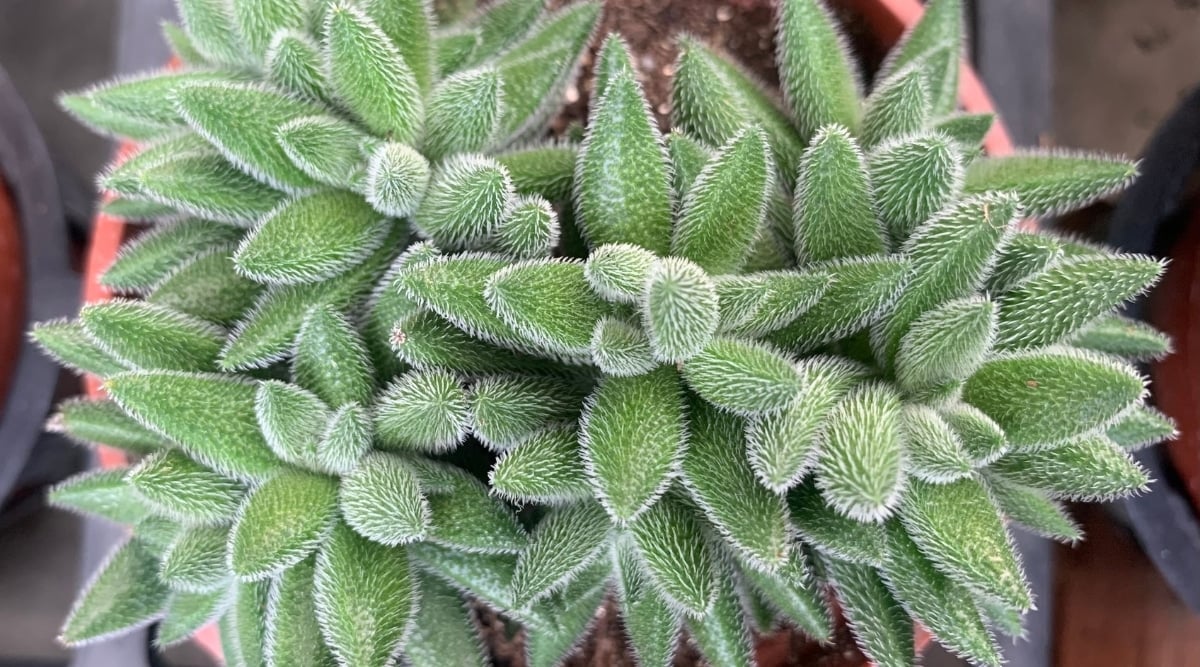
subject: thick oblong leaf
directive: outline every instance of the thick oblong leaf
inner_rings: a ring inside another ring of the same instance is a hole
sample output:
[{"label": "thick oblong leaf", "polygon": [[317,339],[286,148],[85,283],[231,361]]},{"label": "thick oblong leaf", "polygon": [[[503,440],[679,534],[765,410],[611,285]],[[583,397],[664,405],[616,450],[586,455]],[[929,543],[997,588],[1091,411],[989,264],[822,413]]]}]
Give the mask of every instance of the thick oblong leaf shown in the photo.
[{"label": "thick oblong leaf", "polygon": [[869,165],[875,205],[891,236],[894,247],[904,243],[917,227],[946,205],[961,187],[962,171],[957,145],[949,138],[934,134],[905,137],[879,146],[871,154]]},{"label": "thick oblong leaf", "polygon": [[606,316],[597,322],[591,342],[591,350],[592,360],[605,374],[618,377],[628,377],[648,373],[659,364],[654,360],[648,336],[636,325],[616,317]]},{"label": "thick oblong leaf", "polygon": [[170,441],[162,435],[148,429],[126,413],[113,401],[105,399],[87,399],[77,398],[65,401],[58,406],[59,413],[49,421],[48,430],[59,428],[72,439],[85,444],[102,444],[138,454],[148,454],[170,446]]},{"label": "thick oblong leaf", "polygon": [[795,366],[801,378],[801,387],[789,404],[780,411],[755,415],[748,420],[746,427],[746,454],[751,467],[762,484],[777,493],[783,493],[798,482],[804,474],[816,464],[820,449],[820,436],[830,410],[862,376],[862,369],[849,361],[833,357],[810,357]]},{"label": "thick oblong leaf", "polygon": [[524,195],[540,195],[553,202],[561,202],[569,199],[574,189],[574,172],[577,154],[577,146],[569,143],[536,143],[526,147],[511,149],[493,156],[497,161],[508,169],[517,193]]},{"label": "thick oblong leaf", "polygon": [[446,483],[448,492],[443,493],[431,487],[428,500],[430,511],[430,527],[427,540],[459,550],[488,553],[512,553],[522,551],[527,545],[527,535],[510,507],[490,493],[486,486],[465,472],[451,468],[441,481]]},{"label": "thick oblong leaf", "polygon": [[269,379],[259,384],[255,400],[255,410],[264,437],[274,453],[286,462],[299,466],[318,470],[316,450],[331,415],[329,408],[314,394],[296,385]]},{"label": "thick oblong leaf", "polygon": [[678,498],[665,496],[630,524],[643,565],[659,591],[675,608],[694,618],[704,617],[712,608],[718,586],[715,556],[705,536],[701,521],[690,507]]},{"label": "thick oblong leaf", "polygon": [[968,192],[981,192],[995,190],[1015,191],[1028,215],[1062,214],[1123,190],[1137,174],[1137,164],[1110,156],[1063,152],[1055,153],[1032,153],[1001,157],[990,157],[974,161],[967,170],[964,188]]},{"label": "thick oblong leaf", "polygon": [[422,542],[405,547],[415,565],[421,569],[466,593],[495,610],[512,610],[511,583],[517,556],[512,554],[492,554],[464,552],[429,542]]},{"label": "thick oblong leaf", "polygon": [[296,471],[289,471],[274,477],[252,491],[239,511],[231,532],[228,554],[229,567],[239,579],[252,581],[274,576],[303,560],[323,543],[336,518],[338,489],[336,480],[318,475]]},{"label": "thick oblong leaf", "polygon": [[470,394],[473,434],[494,451],[502,451],[518,444],[552,423],[569,421],[578,415],[586,393],[570,383],[552,378],[525,377],[511,375],[480,378],[473,386]]},{"label": "thick oblong leaf", "polygon": [[683,374],[690,388],[708,402],[735,413],[746,415],[778,411],[790,404],[804,386],[803,377],[789,357],[763,344],[731,338],[719,337],[714,339],[684,365]]},{"label": "thick oblong leaf", "polygon": [[793,488],[788,494],[788,504],[794,526],[804,542],[837,560],[879,566],[885,557],[885,537],[882,524],[861,522],[847,517],[837,511],[823,499],[817,486],[811,479]]},{"label": "thick oblong leaf", "polygon": [[232,258],[233,246],[217,247],[207,251],[171,273],[145,298],[147,302],[189,314],[222,326],[231,326],[248,311],[264,290],[264,286],[245,277],[236,272]]},{"label": "thick oblong leaf", "polygon": [[322,113],[320,107],[269,89],[253,85],[218,82],[195,82],[181,88],[176,94],[176,107],[191,127],[212,144],[231,162],[247,173],[278,189],[295,192],[314,186],[315,181],[292,163],[274,137],[276,129],[292,119]]},{"label": "thick oblong leaf", "polygon": [[924,73],[916,66],[898,72],[879,83],[866,101],[862,132],[864,146],[873,146],[885,140],[917,132],[925,126],[932,112],[929,88],[926,84]]},{"label": "thick oblong leaf", "polygon": [[376,544],[359,536],[347,526],[338,523],[318,554],[314,577],[314,596],[321,633],[340,664],[367,667],[384,667],[390,664],[412,625],[418,608],[419,592],[405,551]]},{"label": "thick oblong leaf", "polygon": [[1153,407],[1142,406],[1124,415],[1119,421],[1108,428],[1105,434],[1108,438],[1126,450],[1136,450],[1166,440],[1174,439],[1178,434],[1174,420]]},{"label": "thick oblong leaf", "polygon": [[107,519],[116,523],[130,525],[138,523],[149,515],[152,509],[126,480],[127,467],[113,469],[93,470],[75,475],[53,486],[47,495],[47,502],[53,506]]},{"label": "thick oblong leaf", "polygon": [[233,259],[240,272],[260,282],[272,284],[290,284],[315,282],[341,274],[364,259],[381,245],[391,225],[355,194],[343,191],[326,191],[290,200],[267,215],[259,226],[243,241]]},{"label": "thick oblong leaf", "polygon": [[1083,530],[1071,517],[1063,505],[1051,499],[1040,490],[1015,483],[997,474],[989,474],[986,478],[986,487],[1002,513],[1007,519],[1038,535],[1070,544],[1083,538]]},{"label": "thick oblong leaf", "polygon": [[156,512],[166,515],[184,523],[217,524],[228,522],[234,517],[247,489],[243,484],[218,474],[193,461],[176,450],[165,450],[146,457],[130,470],[126,481]]},{"label": "thick oblong leaf", "polygon": [[1144,381],[1131,366],[1099,355],[1072,350],[1052,349],[999,357],[985,363],[964,385],[962,396],[964,401],[978,408],[1001,427],[1014,447],[1058,442],[1108,423],[1141,398],[1144,392]]},{"label": "thick oblong leaf", "polygon": [[163,555],[158,577],[174,590],[195,592],[212,591],[229,585],[229,571],[226,562],[226,550],[229,539],[230,530],[228,525],[214,526],[197,526],[184,529],[170,543]]},{"label": "thick oblong leaf", "polygon": [[501,221],[514,195],[513,184],[506,168],[489,158],[467,154],[460,154],[447,159],[434,172],[424,198],[413,216],[413,224],[440,247],[448,250],[476,247],[491,236]]},{"label": "thick oblong leaf", "polygon": [[101,348],[79,321],[53,320],[35,324],[30,333],[30,337],[47,354],[59,364],[77,372],[90,374],[103,378],[129,369],[129,364],[117,358],[109,352]]},{"label": "thick oblong leaf", "polygon": [[311,557],[288,569],[271,582],[265,619],[266,627],[263,650],[267,667],[332,667],[337,664],[330,650],[323,642],[317,618],[317,611],[313,593],[315,559]]},{"label": "thick oblong leaf", "polygon": [[363,457],[357,467],[342,478],[339,505],[344,521],[363,537],[387,546],[395,546],[424,538],[430,519],[430,509],[415,472],[400,457],[382,452],[372,452]]},{"label": "thick oblong leaf", "polygon": [[163,617],[158,625],[153,644],[160,649],[178,644],[190,638],[203,627],[216,620],[227,609],[231,596],[228,590],[201,592],[172,591],[165,604]]},{"label": "thick oblong leaf", "polygon": [[497,133],[500,123],[502,82],[498,71],[490,67],[483,67],[473,70],[457,73],[441,81],[434,90],[427,112],[424,152],[434,161],[455,153],[482,151],[488,148]]},{"label": "thick oblong leaf", "polygon": [[554,260],[532,260],[504,268],[490,277],[484,295],[491,309],[512,328],[547,351],[569,355],[587,355],[590,351],[591,337],[597,321],[608,312],[608,306],[589,287],[582,262]]},{"label": "thick oblong leaf", "polygon": [[421,623],[415,623],[411,634],[406,640],[403,651],[406,663],[414,667],[440,667],[451,665],[458,667],[485,667],[489,664],[484,654],[484,646],[472,617],[471,610],[454,588],[428,575],[419,577]]},{"label": "thick oblong leaf", "polygon": [[1069,342],[1072,346],[1118,356],[1131,361],[1147,361],[1160,359],[1172,353],[1173,347],[1170,338],[1150,325],[1122,316],[1113,314],[1098,318],[1070,337]]},{"label": "thick oblong leaf", "polygon": [[508,451],[499,458],[489,475],[489,484],[495,492],[516,502],[535,502],[553,504],[590,497],[592,488],[586,474],[575,427],[552,426],[534,435],[518,446]]},{"label": "thick oblong leaf", "polygon": [[585,264],[585,276],[593,290],[604,299],[619,303],[637,303],[645,290],[646,282],[655,261],[654,254],[639,246],[630,243],[603,244],[591,252]]},{"label": "thick oblong leaf", "polygon": [[254,408],[256,384],[231,377],[205,374],[188,374],[166,371],[136,371],[110,377],[105,386],[111,397],[129,413],[178,444],[183,451],[200,463],[222,474],[245,480],[262,480],[276,473],[281,465],[261,435]]},{"label": "thick oblong leaf", "polygon": [[725,539],[736,548],[739,554],[756,568],[773,572],[782,567],[790,552],[791,528],[784,499],[759,484],[746,458],[744,441],[745,423],[741,418],[718,410],[700,401],[692,401],[689,416],[690,437],[681,464],[682,480],[692,496]]},{"label": "thick oblong leaf", "polygon": [[764,221],[768,197],[774,188],[774,167],[765,135],[761,131],[743,130],[727,142],[708,163],[698,176],[684,199],[679,219],[674,228],[671,249],[673,255],[690,259],[711,275],[733,273],[741,268]]},{"label": "thick oblong leaf", "polygon": [[997,325],[995,304],[985,298],[976,297],[949,301],[927,311],[911,323],[908,331],[901,339],[896,358],[895,369],[897,381],[906,392],[918,393],[949,383],[966,379],[982,364],[991,347]]},{"label": "thick oblong leaf", "polygon": [[1085,435],[1053,448],[1037,451],[1019,451],[1008,454],[995,463],[992,469],[1015,482],[1039,489],[1056,498],[1093,502],[1110,500],[1136,494],[1145,490],[1149,483],[1149,475],[1143,467],[1103,435]]},{"label": "thick oblong leaf", "polygon": [[430,171],[429,164],[425,157],[409,146],[394,142],[385,142],[377,146],[369,158],[364,185],[366,199],[376,210],[393,217],[407,217],[417,211],[428,186]]},{"label": "thick oblong leaf", "polygon": [[101,283],[114,290],[133,291],[147,290],[159,283],[175,269],[197,254],[210,247],[236,241],[240,236],[240,231],[235,227],[202,220],[189,219],[173,224],[158,226],[123,246],[117,257],[101,276]]},{"label": "thick oblong leaf", "polygon": [[681,628],[679,614],[668,605],[654,588],[653,583],[645,573],[636,550],[629,540],[622,540],[613,544],[613,560],[615,569],[616,589],[622,621],[633,652],[640,664],[649,667],[661,667],[671,664],[679,643]]},{"label": "thick oblong leaf", "polygon": [[335,116],[306,116],[287,122],[277,130],[277,138],[284,151],[297,167],[319,182],[338,188],[353,188],[362,177],[364,162],[361,147],[368,138],[351,123]]},{"label": "thick oblong leaf", "polygon": [[750,568],[741,568],[742,574],[752,587],[766,602],[769,606],[794,623],[813,639],[824,640],[833,635],[833,622],[828,604],[817,582],[809,572],[802,553],[794,548],[778,573],[766,573]]},{"label": "thick oblong leaf", "polygon": [[903,429],[900,398],[890,386],[880,383],[871,383],[855,388],[831,412],[825,425],[824,442],[818,466],[817,482],[826,501],[840,513],[863,522],[879,521],[891,515],[900,499],[905,481],[903,465],[905,433]]},{"label": "thick oblong leaf", "polygon": [[1165,268],[1161,261],[1138,255],[1088,256],[1068,258],[1025,280],[1006,293],[1000,302],[998,335],[996,343],[998,349],[1020,349],[1055,344],[1074,333],[1090,322],[1143,292],[1156,282]]},{"label": "thick oblong leaf", "polygon": [[513,577],[513,599],[516,606],[523,607],[564,587],[580,572],[586,568],[603,552],[611,526],[608,516],[598,503],[589,502],[570,505],[552,510],[540,521],[531,534],[528,547],[519,555]]},{"label": "thick oblong leaf", "polygon": [[267,49],[264,60],[264,73],[268,79],[285,90],[291,91],[312,100],[327,100],[330,96],[329,86],[324,68],[324,60],[319,46],[309,34],[299,31],[284,30],[276,33]]},{"label": "thick oblong leaf", "polygon": [[663,367],[649,374],[626,378],[605,378],[587,401],[581,423],[580,440],[588,474],[597,495],[615,521],[631,521],[665,491],[685,445],[686,432],[682,388],[676,371],[669,367]]},{"label": "thick oblong leaf", "polygon": [[575,186],[580,225],[592,247],[610,243],[630,243],[664,256],[671,250],[672,213],[668,158],[662,140],[639,85],[630,71],[617,74],[606,86],[606,94],[595,102],[589,120],[589,131],[578,161]]},{"label": "thick oblong leaf", "polygon": [[107,638],[147,625],[159,617],[169,595],[169,589],[157,578],[158,560],[139,540],[129,539],[112,552],[85,586],[70,613],[58,638],[62,643],[72,647]]},{"label": "thick oblong leaf", "polygon": [[115,300],[86,306],[80,312],[80,322],[89,335],[105,350],[131,367],[152,370],[200,371],[213,371],[225,336],[224,330],[200,319],[163,307],[140,301]]},{"label": "thick oblong leaf", "polygon": [[316,461],[325,470],[344,474],[353,469],[362,457],[371,447],[373,434],[370,415],[365,407],[355,404],[346,404],[332,415],[317,445],[316,452]]},{"label": "thick oblong leaf", "polygon": [[299,333],[295,355],[292,361],[292,372],[296,383],[310,390],[333,409],[352,403],[368,404],[374,392],[375,379],[365,346],[357,331],[341,313],[328,306],[313,308],[305,317]]},{"label": "thick oblong leaf", "polygon": [[374,133],[402,143],[410,143],[420,134],[423,115],[422,98],[414,72],[396,46],[368,16],[352,6],[334,6],[328,13],[325,22],[327,62],[330,84],[335,94],[356,117]]},{"label": "thick oblong leaf", "polygon": [[262,57],[266,51],[273,35],[280,29],[304,29],[307,20],[306,7],[287,0],[239,0],[232,3],[233,14],[238,32],[250,52],[257,57]]},{"label": "thick oblong leaf", "polygon": [[178,3],[181,19],[197,50],[209,60],[218,63],[237,66],[246,64],[250,59],[244,45],[240,41],[230,4],[219,0],[182,0]]},{"label": "thick oblong leaf", "polygon": [[240,171],[220,155],[185,155],[173,159],[165,160],[148,167],[138,175],[139,196],[183,213],[240,226],[250,226],[284,199],[284,194]]},{"label": "thick oblong leaf", "polygon": [[642,303],[642,318],[655,358],[664,362],[680,362],[698,354],[711,338],[719,323],[719,304],[714,283],[699,266],[685,259],[669,257],[653,263],[646,281]]},{"label": "thick oblong leaf", "polygon": [[558,243],[560,234],[560,227],[557,214],[549,202],[538,195],[517,197],[512,203],[512,208],[498,226],[496,232],[500,246],[506,252],[519,259],[542,257],[547,256]]},{"label": "thick oblong leaf", "polygon": [[700,618],[687,619],[689,636],[709,665],[722,667],[751,667],[755,666],[749,632],[732,572],[723,570],[717,581],[714,600],[709,611]]},{"label": "thick oblong leaf", "polygon": [[900,517],[907,532],[936,567],[964,586],[1022,610],[1029,609],[1033,604],[1031,594],[1013,546],[996,507],[979,479],[970,478],[939,486],[912,479],[902,502]]},{"label": "thick oblong leaf", "polygon": [[957,432],[934,409],[918,404],[909,404],[904,407],[904,425],[906,436],[906,461],[909,473],[918,478],[931,483],[943,483],[969,476],[973,471],[974,463]]},{"label": "thick oblong leaf", "polygon": [[428,311],[422,311],[397,321],[391,333],[392,343],[399,359],[406,364],[423,369],[439,367],[461,373],[480,374],[515,371],[534,371],[546,367],[547,361],[498,347],[473,337],[436,314]]},{"label": "thick oblong leaf", "polygon": [[438,452],[455,448],[467,434],[470,417],[469,399],[460,381],[451,374],[438,370],[410,371],[393,382],[377,400],[374,417],[380,446],[390,449]]},{"label": "thick oblong leaf", "polygon": [[845,39],[832,15],[820,0],[798,0],[782,4],[776,41],[778,50],[781,86],[802,136],[810,136],[827,123],[838,123],[854,131],[860,120],[859,98],[861,85]]},{"label": "thick oblong leaf", "polygon": [[884,230],[871,204],[871,190],[865,159],[857,143],[846,128],[834,125],[822,127],[801,159],[795,190],[793,220],[796,256],[803,262],[817,262],[847,257],[881,254],[887,251],[887,241]]},{"label": "thick oblong leaf", "polygon": [[498,255],[463,254],[449,257],[441,257],[407,268],[397,277],[396,284],[421,305],[433,311],[473,337],[490,342],[512,344],[522,340],[519,335],[494,312],[487,302],[484,292],[491,276],[508,265],[508,261]]},{"label": "thick oblong leaf", "polygon": [[829,559],[830,578],[859,647],[878,667],[908,667],[916,662],[911,620],[889,590],[877,571],[869,566]]}]

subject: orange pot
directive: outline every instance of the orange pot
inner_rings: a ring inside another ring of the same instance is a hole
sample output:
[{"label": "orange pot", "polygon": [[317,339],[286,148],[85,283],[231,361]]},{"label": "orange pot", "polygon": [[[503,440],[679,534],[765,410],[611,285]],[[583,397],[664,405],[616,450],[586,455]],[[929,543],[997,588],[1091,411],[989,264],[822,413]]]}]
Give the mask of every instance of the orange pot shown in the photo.
[{"label": "orange pot", "polygon": [[[113,294],[99,283],[99,277],[115,258],[125,236],[127,225],[118,219],[101,213],[96,216],[85,267],[84,284],[84,304],[110,299]],[[923,11],[919,0],[838,0],[861,18],[881,43],[890,46],[895,44],[906,29],[916,23]],[[959,104],[965,111],[976,113],[996,113],[991,99],[970,64],[964,61],[961,70],[959,89]],[[1013,152],[1013,144],[999,118],[983,142],[985,150],[991,155],[1003,155]],[[223,657],[219,636],[215,626],[208,626],[197,635],[196,642],[220,661]],[[100,446],[98,456],[101,467],[114,467],[126,464],[125,455],[118,450]],[[103,394],[100,382],[89,375],[85,378],[87,395],[95,397]],[[916,641],[919,653],[928,643],[931,637],[923,628],[916,628]],[[768,641],[763,646],[764,667],[771,666],[765,660],[771,654]],[[134,150],[133,144],[123,144],[120,150],[121,154],[128,154]]]},{"label": "orange pot", "polygon": [[24,280],[24,266],[21,225],[16,208],[4,181],[0,177],[0,406],[6,405],[8,392],[19,355],[25,321],[24,302],[25,285]]}]

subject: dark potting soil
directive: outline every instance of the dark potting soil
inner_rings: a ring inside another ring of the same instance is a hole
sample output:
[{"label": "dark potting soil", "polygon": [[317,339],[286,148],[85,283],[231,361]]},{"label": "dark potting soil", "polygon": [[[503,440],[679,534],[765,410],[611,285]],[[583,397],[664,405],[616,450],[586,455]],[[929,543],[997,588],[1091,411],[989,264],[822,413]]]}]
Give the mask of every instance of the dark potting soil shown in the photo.
[{"label": "dark potting soil", "polygon": [[[677,55],[676,38],[681,33],[691,34],[733,56],[741,65],[773,91],[779,87],[774,61],[774,3],[770,0],[605,0],[604,17],[599,33],[584,61],[580,75],[567,92],[566,107],[552,122],[551,135],[563,135],[571,125],[584,123],[593,86],[592,65],[603,35],[613,31],[622,34],[630,47],[650,106],[664,131],[670,128],[670,87]],[[756,637],[761,667],[862,667],[866,662],[844,624],[839,626],[831,644],[819,644],[797,631],[785,627],[766,637]],[[624,634],[616,605],[610,600],[599,609],[587,637],[566,662],[565,667],[637,667]],[[492,612],[478,607],[475,614],[496,667],[526,667],[522,632]],[[848,11],[831,3],[850,36],[851,45],[868,76],[877,69],[885,53]],[[705,664],[685,638],[674,661],[674,667],[695,667]],[[556,8],[574,0],[549,0],[549,7]]]}]

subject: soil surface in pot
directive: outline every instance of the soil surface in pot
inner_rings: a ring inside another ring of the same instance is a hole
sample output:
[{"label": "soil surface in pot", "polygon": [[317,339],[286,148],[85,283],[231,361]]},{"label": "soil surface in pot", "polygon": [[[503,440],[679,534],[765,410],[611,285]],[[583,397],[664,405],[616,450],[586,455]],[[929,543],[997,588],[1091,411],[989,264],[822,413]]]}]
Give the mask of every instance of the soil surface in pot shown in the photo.
[{"label": "soil surface in pot", "polygon": [[[778,82],[774,61],[774,9],[771,0],[606,0],[600,36],[614,31],[624,36],[631,50],[650,106],[664,131],[670,127],[670,89],[677,54],[676,37],[685,32],[727,52],[770,89],[777,90]],[[866,663],[845,626],[840,626],[832,644],[820,644],[793,630],[784,628],[766,636],[755,638],[761,667],[860,667]],[[565,664],[569,667],[636,667],[625,638],[616,605],[610,600],[599,612],[585,641]],[[492,613],[481,609],[477,616],[495,665],[502,667],[525,667],[523,635]],[[552,133],[558,136],[569,132],[572,125],[584,123],[593,86],[592,66],[601,38],[597,38],[583,62],[583,69],[574,86],[567,91],[567,106],[553,122]],[[848,29],[852,47],[867,76],[876,71],[886,52],[848,10],[833,2],[834,9],[843,26]],[[675,660],[675,667],[691,667],[704,664],[695,650],[684,641]],[[551,0],[551,8],[567,4],[572,0]]]}]

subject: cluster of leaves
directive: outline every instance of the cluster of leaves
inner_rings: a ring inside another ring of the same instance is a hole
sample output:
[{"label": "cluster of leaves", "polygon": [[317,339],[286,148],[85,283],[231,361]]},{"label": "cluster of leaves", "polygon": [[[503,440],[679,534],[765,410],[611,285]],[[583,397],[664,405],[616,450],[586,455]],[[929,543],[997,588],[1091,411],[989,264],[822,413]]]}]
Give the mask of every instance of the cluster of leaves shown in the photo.
[{"label": "cluster of leaves", "polygon": [[[674,132],[663,137],[648,111],[628,49],[611,36],[597,55],[595,93],[584,141],[506,151],[490,158],[449,153],[503,146],[534,121],[509,121],[544,82],[560,85],[597,19],[593,5],[576,5],[530,26],[542,3],[510,0],[449,30],[424,32],[437,83],[385,99],[375,96],[411,56],[381,44],[412,45],[384,29],[339,41],[346,25],[411,25],[420,1],[362,0],[363,12],[339,5],[303,41],[327,59],[309,102],[327,115],[300,121],[263,103],[241,106],[228,90],[267,95],[262,84],[176,82],[170,110],[146,119],[119,83],[69,103],[97,126],[152,119],[185,144],[152,144],[107,177],[121,207],[166,207],[200,217],[152,231],[125,251],[104,278],[117,289],[146,289],[147,299],[86,306],[78,321],[42,325],[33,336],[70,365],[105,378],[110,399],[65,403],[56,424],[75,437],[146,455],[129,469],[93,472],[58,486],[53,501],[133,526],[133,534],[88,586],[63,632],[75,644],[161,619],[159,643],[171,643],[218,617],[230,664],[385,666],[400,654],[411,665],[481,665],[485,662],[461,595],[524,626],[530,665],[552,667],[572,651],[611,590],[640,664],[669,665],[684,632],[714,667],[753,665],[750,634],[787,623],[821,640],[833,635],[827,590],[834,591],[862,649],[882,667],[914,664],[913,620],[976,664],[999,664],[995,634],[1016,634],[1033,601],[1008,532],[1012,524],[1067,542],[1081,537],[1061,501],[1110,499],[1143,490],[1149,480],[1127,452],[1171,435],[1171,421],[1144,404],[1144,381],[1130,363],[1169,352],[1164,336],[1113,311],[1157,280],[1159,262],[1020,228],[1022,217],[1067,211],[1124,186],[1136,169],[1122,160],[1060,153],[983,157],[979,146],[993,119],[954,112],[963,21],[960,0],[936,0],[887,60],[866,96],[837,25],[819,0],[782,1],[777,42],[782,102],[715,50],[683,38],[673,87]],[[267,39],[266,62],[242,60],[256,39],[223,50],[216,39],[277,28],[289,0],[235,0],[230,14],[218,0],[184,0],[188,31],[169,31],[182,53],[222,65],[178,76],[278,76],[281,37]],[[479,79],[491,77],[505,91],[485,142],[477,142]],[[412,99],[427,99],[423,132],[373,122],[415,108]],[[272,97],[297,105],[303,89]],[[438,99],[454,108],[434,121]],[[484,59],[473,74],[448,73]],[[360,50],[340,59],[337,44]]]}]

